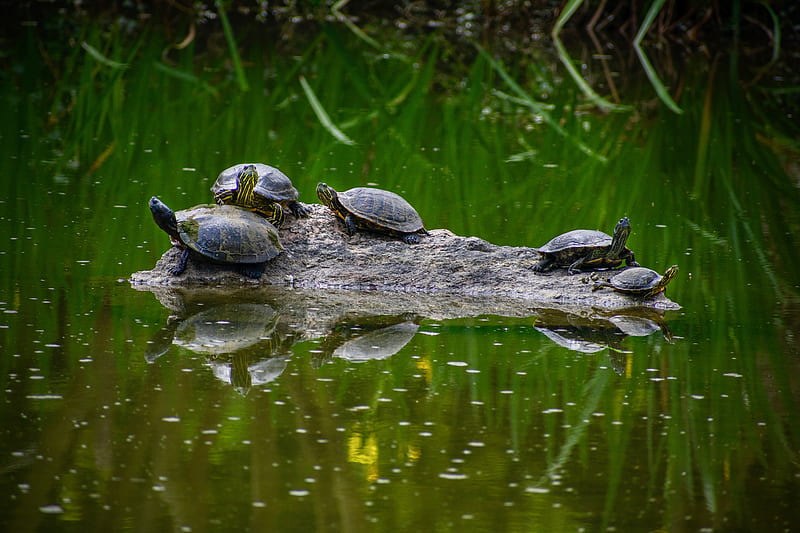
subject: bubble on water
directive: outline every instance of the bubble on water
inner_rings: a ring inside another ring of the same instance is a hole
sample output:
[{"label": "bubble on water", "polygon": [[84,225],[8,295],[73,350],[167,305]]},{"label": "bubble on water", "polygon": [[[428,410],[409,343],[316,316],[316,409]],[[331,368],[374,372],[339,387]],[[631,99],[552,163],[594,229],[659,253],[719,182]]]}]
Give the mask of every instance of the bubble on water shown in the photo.
[{"label": "bubble on water", "polygon": [[311,493],[310,492],[309,490],[300,489],[296,489],[294,490],[290,490],[289,493],[291,495],[300,497],[307,496]]},{"label": "bubble on water", "polygon": [[544,487],[540,487],[530,486],[524,490],[528,493],[545,494],[550,492],[549,488]]},{"label": "bubble on water", "polygon": [[39,507],[39,511],[45,514],[60,514],[64,512],[64,509],[60,505],[54,504],[46,505]]},{"label": "bubble on water", "polygon": [[467,479],[467,475],[463,473],[451,472],[443,472],[439,474],[439,477],[443,479],[456,480],[460,480]]}]

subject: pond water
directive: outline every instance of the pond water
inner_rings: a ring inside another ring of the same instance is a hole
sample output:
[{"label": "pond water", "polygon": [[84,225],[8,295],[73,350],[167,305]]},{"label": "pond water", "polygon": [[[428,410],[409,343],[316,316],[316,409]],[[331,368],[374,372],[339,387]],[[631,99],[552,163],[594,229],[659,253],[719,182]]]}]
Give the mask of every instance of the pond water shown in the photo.
[{"label": "pond water", "polygon": [[[105,42],[99,31],[86,30],[57,67],[42,61],[35,28],[18,42],[13,67],[2,76],[0,240],[0,381],[0,529],[9,531],[110,530],[450,531],[456,528],[487,531],[798,531],[797,496],[800,491],[800,394],[799,306],[800,162],[797,93],[778,69],[752,76],[733,51],[710,61],[694,57],[670,72],[681,115],[661,104],[640,68],[632,64],[617,89],[628,110],[598,114],[549,55],[493,61],[477,50],[458,85],[442,82],[447,58],[436,39],[422,40],[404,56],[377,53],[344,28],[330,26],[298,56],[252,46],[244,58],[247,91],[226,68],[193,70],[191,48],[164,56],[164,43],[143,39],[133,52]],[[681,267],[667,294],[684,308],[665,316],[628,316],[587,309],[572,315],[551,308],[498,317],[474,302],[441,300],[438,313],[416,314],[415,298],[436,309],[436,298],[297,290],[154,291],[132,288],[126,279],[132,272],[151,268],[170,243],[150,218],[146,202],[154,193],[176,208],[210,201],[209,187],[220,170],[240,161],[261,161],[282,168],[310,203],[318,180],[343,188],[372,184],[401,193],[415,205],[429,228],[443,228],[500,244],[538,246],[562,231],[582,227],[609,231],[622,215],[634,224],[629,243],[641,263],[661,271],[673,263]],[[311,92],[336,128],[324,127]]]}]

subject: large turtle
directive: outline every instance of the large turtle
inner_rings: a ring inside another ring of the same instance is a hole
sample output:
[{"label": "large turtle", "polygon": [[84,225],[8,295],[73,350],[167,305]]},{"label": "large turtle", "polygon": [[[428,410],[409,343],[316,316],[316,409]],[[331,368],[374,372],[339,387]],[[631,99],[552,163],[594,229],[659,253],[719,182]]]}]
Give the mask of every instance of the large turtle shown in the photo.
[{"label": "large turtle", "polygon": [[310,212],[310,208],[297,201],[299,194],[297,190],[286,175],[276,168],[260,163],[245,163],[235,165],[222,171],[219,175],[211,190],[217,203],[236,205],[249,209],[265,217],[277,227],[281,226],[284,220],[284,209],[288,208],[296,217],[307,217]]},{"label": "large turtle", "polygon": [[401,238],[406,243],[415,244],[420,242],[419,234],[428,234],[418,213],[404,198],[392,192],[376,188],[358,187],[340,193],[324,183],[318,183],[316,191],[319,199],[345,222],[348,234],[353,234],[358,230],[382,233]]},{"label": "large turtle", "polygon": [[664,291],[669,282],[674,278],[678,271],[678,265],[673,265],[666,270],[663,276],[648,268],[640,267],[627,269],[615,275],[608,281],[597,281],[591,290],[595,290],[606,287],[612,288],[620,292],[633,295],[644,298],[651,297],[659,293]]},{"label": "large turtle", "polygon": [[541,256],[541,260],[532,267],[535,272],[545,272],[557,267],[566,267],[569,274],[575,274],[580,270],[603,269],[615,268],[621,265],[624,260],[628,266],[639,266],[634,257],[634,253],[625,246],[628,237],[631,231],[631,227],[628,217],[623,217],[617,224],[612,237],[601,231],[580,229],[567,232],[554,238],[536,250]]},{"label": "large turtle", "polygon": [[169,235],[173,245],[183,249],[183,253],[177,265],[169,271],[174,275],[179,275],[184,272],[189,256],[231,265],[240,273],[251,278],[260,278],[268,261],[276,256],[283,250],[277,230],[272,224],[262,217],[248,210],[234,206],[224,205],[201,205],[185,210],[174,212],[156,197],[152,197],[149,204],[153,218],[157,225]]}]

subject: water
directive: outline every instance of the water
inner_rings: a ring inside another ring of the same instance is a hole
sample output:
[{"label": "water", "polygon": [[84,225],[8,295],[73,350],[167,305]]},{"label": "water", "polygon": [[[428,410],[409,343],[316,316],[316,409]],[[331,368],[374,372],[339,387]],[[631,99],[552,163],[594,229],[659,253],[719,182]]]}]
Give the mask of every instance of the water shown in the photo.
[{"label": "water", "polygon": [[[366,53],[349,33],[331,30],[301,59],[249,57],[250,91],[241,93],[230,78],[204,77],[223,97],[152,66],[162,56],[159,43],[146,42],[125,71],[100,64],[80,49],[71,53],[77,67],[50,87],[29,60],[3,79],[2,169],[4,193],[0,202],[0,372],[4,393],[0,408],[0,524],[9,531],[100,529],[171,530],[477,530],[616,531],[667,530],[797,530],[799,386],[797,345],[798,272],[797,101],[759,86],[742,87],[735,67],[694,64],[684,74],[680,115],[644,105],[647,83],[622,95],[643,94],[640,112],[600,115],[573,108],[578,94],[568,81],[536,78],[524,83],[532,95],[550,89],[551,113],[565,134],[488,88],[510,92],[490,65],[478,58],[462,86],[442,89],[435,83],[437,47],[427,42],[411,64]],[[260,291],[155,292],[135,290],[124,280],[132,271],[150,268],[169,243],[150,219],[145,202],[155,193],[177,207],[208,201],[215,174],[233,163],[252,160],[274,164],[289,175],[309,203],[317,180],[342,188],[372,183],[402,193],[415,204],[429,228],[442,227],[502,244],[540,245],[559,232],[581,226],[609,231],[622,215],[635,225],[629,243],[642,263],[660,270],[676,262],[682,270],[667,292],[684,310],[647,321],[587,309],[580,317],[545,308],[498,317],[471,302],[450,300],[426,317],[406,312],[402,296],[271,289]],[[338,144],[311,109],[296,74],[301,70],[332,118],[357,145]],[[35,57],[39,50],[22,40],[19,58]],[[608,162],[575,148],[581,142]]]}]

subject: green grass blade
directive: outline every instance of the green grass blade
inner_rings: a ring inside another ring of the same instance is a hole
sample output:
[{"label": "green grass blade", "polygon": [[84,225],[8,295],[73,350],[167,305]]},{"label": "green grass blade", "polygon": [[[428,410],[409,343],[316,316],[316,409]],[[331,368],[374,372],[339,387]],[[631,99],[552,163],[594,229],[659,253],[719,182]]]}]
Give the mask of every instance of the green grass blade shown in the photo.
[{"label": "green grass blade", "polygon": [[[369,45],[379,51],[387,51],[387,47],[373,39],[341,12],[341,9],[347,5],[350,0],[338,0],[331,8],[331,13],[351,31],[355,35]],[[408,57],[402,54],[394,52],[388,52],[393,58],[408,62],[409,61]]]},{"label": "green grass blade", "polygon": [[99,62],[109,67],[117,69],[123,69],[129,66],[125,63],[117,62],[110,59],[105,56],[101,53],[95,48],[88,44],[88,43],[84,41],[80,44],[82,48],[87,51],[88,54]]},{"label": "green grass blade", "polygon": [[630,106],[624,106],[612,103],[598,95],[581,76],[575,67],[559,36],[559,34],[563,27],[581,5],[584,0],[570,0],[567,5],[561,13],[554,26],[551,35],[560,60],[570,75],[588,99],[601,108],[610,111],[629,110]]},{"label": "green grass blade", "polygon": [[306,96],[313,110],[323,127],[340,142],[349,145],[357,144],[345,134],[335,125],[326,111],[319,101],[308,83],[304,77],[300,76],[299,80]]},{"label": "green grass blade", "polygon": [[479,45],[474,43],[481,56],[485,59],[507,84],[526,104],[529,107],[541,116],[545,122],[549,125],[557,132],[571,141],[583,152],[588,155],[605,163],[608,160],[603,156],[598,154],[586,145],[568,133],[548,112],[544,105],[532,99],[516,82],[505,70],[500,64],[496,61]]},{"label": "green grass blade", "polygon": [[174,78],[199,86],[204,90],[215,96],[219,95],[217,89],[202,80],[196,76],[192,74],[169,66],[160,61],[153,61],[154,68]]},{"label": "green grass blade", "polygon": [[634,39],[633,46],[646,73],[659,98],[669,109],[678,114],[683,113],[683,110],[675,103],[653,67],[641,46],[641,42],[661,9],[665,0],[655,0],[648,11],[642,24]]},{"label": "green grass blade", "polygon": [[222,0],[217,0],[215,4],[223,27],[223,30],[230,52],[238,85],[242,91],[249,91],[249,86],[241,62],[232,28],[224,8]]},{"label": "green grass blade", "polygon": [[771,18],[773,25],[773,53],[769,65],[775,62],[780,58],[781,41],[782,39],[780,22],[778,16],[768,3],[762,0],[760,3],[768,12]]}]

